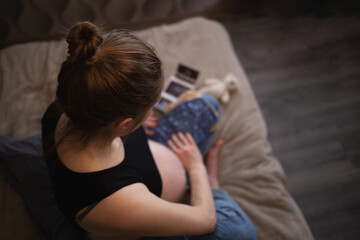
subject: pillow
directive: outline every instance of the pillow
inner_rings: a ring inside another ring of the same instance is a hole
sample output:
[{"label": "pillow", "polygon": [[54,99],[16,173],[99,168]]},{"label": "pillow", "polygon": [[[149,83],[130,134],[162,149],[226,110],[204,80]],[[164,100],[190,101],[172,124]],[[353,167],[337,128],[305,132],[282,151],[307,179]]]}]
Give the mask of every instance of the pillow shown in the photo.
[{"label": "pillow", "polygon": [[57,206],[47,168],[43,158],[41,137],[40,133],[23,140],[19,140],[6,136],[0,136],[0,167],[5,173],[11,183],[23,198],[27,209],[30,215],[38,226],[45,239],[72,239],[76,240],[88,238],[86,232],[80,228],[77,224],[66,219]]}]

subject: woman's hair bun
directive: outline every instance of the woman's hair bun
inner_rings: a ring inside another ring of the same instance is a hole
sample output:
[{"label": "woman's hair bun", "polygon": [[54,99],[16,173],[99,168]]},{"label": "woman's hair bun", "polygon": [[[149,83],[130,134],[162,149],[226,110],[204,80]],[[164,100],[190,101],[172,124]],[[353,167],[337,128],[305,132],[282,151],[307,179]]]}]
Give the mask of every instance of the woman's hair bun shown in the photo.
[{"label": "woman's hair bun", "polygon": [[87,64],[95,63],[97,55],[97,50],[98,46],[102,43],[103,39],[101,34],[98,28],[93,24],[89,22],[79,22],[71,28],[69,32],[66,40],[69,45],[68,48],[68,60],[75,62],[83,62]]}]

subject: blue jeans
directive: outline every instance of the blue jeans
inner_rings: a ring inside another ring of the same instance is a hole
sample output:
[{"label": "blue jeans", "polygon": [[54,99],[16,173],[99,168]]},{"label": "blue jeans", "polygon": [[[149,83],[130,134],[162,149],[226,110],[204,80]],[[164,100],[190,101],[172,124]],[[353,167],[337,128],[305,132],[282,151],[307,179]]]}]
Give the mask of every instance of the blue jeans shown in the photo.
[{"label": "blue jeans", "polygon": [[140,240],[221,240],[256,240],[257,238],[256,231],[254,226],[251,221],[245,213],[239,206],[230,196],[228,193],[222,190],[216,189],[213,193],[216,210],[216,214],[217,220],[215,231],[213,233],[197,236],[182,236],[160,237],[145,237]]}]

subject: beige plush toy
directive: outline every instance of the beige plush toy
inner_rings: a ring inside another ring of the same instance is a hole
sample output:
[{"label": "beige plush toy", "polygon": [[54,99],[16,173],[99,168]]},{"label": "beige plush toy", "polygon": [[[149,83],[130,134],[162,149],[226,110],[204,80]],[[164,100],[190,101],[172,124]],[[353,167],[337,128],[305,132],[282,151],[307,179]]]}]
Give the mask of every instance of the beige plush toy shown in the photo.
[{"label": "beige plush toy", "polygon": [[221,80],[222,79],[211,78],[207,79],[204,84],[199,90],[200,93],[206,93],[211,95],[218,99],[223,103],[225,104],[229,102],[230,98],[230,92],[237,90],[239,86],[239,82],[235,75],[231,73],[229,73]]}]

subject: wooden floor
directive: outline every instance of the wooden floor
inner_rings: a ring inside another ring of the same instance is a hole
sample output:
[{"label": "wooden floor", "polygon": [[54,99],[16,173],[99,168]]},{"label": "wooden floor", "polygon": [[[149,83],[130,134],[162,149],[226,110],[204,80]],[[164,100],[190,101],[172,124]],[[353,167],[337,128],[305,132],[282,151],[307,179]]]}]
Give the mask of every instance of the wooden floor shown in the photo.
[{"label": "wooden floor", "polygon": [[303,17],[290,20],[280,20],[273,17],[223,17],[216,18],[229,30],[236,53],[248,76],[268,126],[269,138],[275,153],[283,165],[288,178],[290,191],[302,210],[316,239],[338,240],[343,239],[360,239],[360,18],[338,18],[334,17],[320,18]]}]

